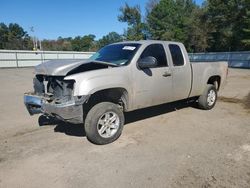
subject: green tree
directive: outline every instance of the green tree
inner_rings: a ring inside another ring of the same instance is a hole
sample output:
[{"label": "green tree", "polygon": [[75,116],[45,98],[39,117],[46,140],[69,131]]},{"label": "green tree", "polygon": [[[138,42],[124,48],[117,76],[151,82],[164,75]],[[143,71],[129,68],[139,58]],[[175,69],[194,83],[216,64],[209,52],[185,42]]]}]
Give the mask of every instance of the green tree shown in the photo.
[{"label": "green tree", "polygon": [[236,43],[238,47],[236,48],[239,50],[250,50],[250,1],[248,0],[242,0],[240,4],[238,5],[239,7],[239,12],[236,26],[234,28],[236,39],[237,43]]},{"label": "green tree", "polygon": [[58,39],[56,40],[46,40],[46,39],[42,41],[42,44],[43,50],[61,51],[72,51],[72,43],[71,45],[72,38],[66,38],[58,37]]},{"label": "green tree", "polygon": [[10,49],[15,50],[30,49],[31,47],[31,39],[27,33],[22,27],[15,23],[10,23],[8,26],[3,23],[0,23],[0,48],[3,49]]},{"label": "green tree", "polygon": [[160,0],[159,3],[153,5],[152,11],[147,13],[147,21],[152,38],[158,40],[165,40],[178,41],[183,42],[189,51],[204,51],[207,47],[206,36],[207,32],[203,27],[204,25],[201,19],[204,13],[204,10],[197,6],[193,0]]},{"label": "green tree", "polygon": [[8,25],[7,27],[4,23],[0,23],[0,49],[5,49],[6,45],[8,41],[8,34],[9,30],[8,29]]},{"label": "green tree", "polygon": [[86,35],[82,37],[80,36],[75,37],[72,41],[71,43],[72,45],[72,50],[77,51],[92,51],[92,50],[94,47],[94,43],[95,35],[93,35],[89,34],[91,35]]},{"label": "green tree", "polygon": [[194,7],[193,7],[190,13],[186,19],[187,19],[186,24],[187,36],[185,41],[184,42],[185,45],[188,51],[193,52],[203,52],[207,51],[208,47],[208,36],[209,28],[205,18],[205,9],[204,7],[200,7],[196,6]]},{"label": "green tree", "polygon": [[20,49],[25,49],[25,47],[23,43],[23,40],[28,38],[27,32],[25,32],[23,28],[17,24],[15,23],[10,23],[9,26],[8,39],[8,43],[6,44],[6,48],[9,49],[17,50]]},{"label": "green tree", "polygon": [[243,49],[248,50],[250,50],[250,9],[248,8],[246,12],[246,15],[243,16],[243,24],[242,29],[243,33],[241,34],[243,35],[241,41],[241,42],[243,45]]},{"label": "green tree", "polygon": [[83,45],[82,43],[82,50],[85,51],[92,51],[92,50],[94,46],[95,41],[94,38],[95,40],[95,35],[91,34],[84,36],[82,38]]},{"label": "green tree", "polygon": [[207,21],[210,29],[209,34],[209,40],[210,50],[215,51],[219,51],[230,50],[231,44],[232,44],[232,40],[233,32],[232,33],[233,25],[233,20],[235,20],[236,16],[235,12],[232,12],[234,8],[234,4],[231,0],[227,1],[221,0],[208,0],[207,6],[207,11],[206,15],[207,17]]},{"label": "green tree", "polygon": [[53,40],[49,40],[45,39],[43,40],[42,41],[42,46],[43,50],[50,51],[56,50],[57,49],[53,49],[55,41]]},{"label": "green tree", "polygon": [[70,37],[66,38],[58,37],[57,42],[58,49],[56,50],[65,51],[70,51],[72,50],[72,46],[71,42],[72,38]]},{"label": "green tree", "polygon": [[119,42],[123,40],[122,36],[115,32],[111,32],[101,38],[98,42],[97,40],[97,48],[100,48],[104,46],[112,43]]},{"label": "green tree", "polygon": [[247,31],[250,29],[249,22],[250,17],[249,10],[250,3],[249,0],[227,0],[229,1],[221,0],[207,0],[207,11],[206,15],[208,24],[210,29],[209,36],[209,43],[211,51],[221,51],[242,50],[247,49],[249,36]]},{"label": "green tree", "polygon": [[118,16],[118,20],[121,22],[126,22],[128,25],[128,27],[124,35],[128,40],[140,40],[145,38],[145,32],[146,26],[142,21],[142,17],[140,8],[138,5],[130,7],[126,2],[125,6],[120,8],[120,10],[121,14]]},{"label": "green tree", "polygon": [[155,6],[159,3],[159,0],[148,0],[147,4],[146,2],[146,8],[145,6],[146,12],[146,17],[149,13],[150,15],[150,13]]},{"label": "green tree", "polygon": [[180,17],[177,13],[177,9],[176,4],[173,0],[161,0],[152,10],[148,15],[147,20],[149,27],[149,29],[153,39],[160,40],[174,40],[178,38],[179,40],[183,38],[184,34],[180,33],[180,30],[178,26],[180,21]]}]

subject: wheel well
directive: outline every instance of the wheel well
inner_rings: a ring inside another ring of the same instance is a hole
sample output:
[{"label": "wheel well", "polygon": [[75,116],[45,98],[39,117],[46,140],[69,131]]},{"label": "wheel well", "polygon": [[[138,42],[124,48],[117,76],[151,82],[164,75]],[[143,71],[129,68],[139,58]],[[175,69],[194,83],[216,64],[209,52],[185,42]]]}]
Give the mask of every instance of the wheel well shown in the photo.
[{"label": "wheel well", "polygon": [[106,89],[98,91],[91,95],[89,99],[86,104],[89,106],[89,109],[96,104],[102,102],[111,102],[119,105],[122,109],[122,110],[126,111],[128,104],[128,93],[126,89],[122,88],[109,88],[111,89]]},{"label": "wheel well", "polygon": [[215,76],[213,76],[208,79],[207,84],[211,84],[215,86],[218,92],[219,90],[221,81],[221,77],[217,75]]}]

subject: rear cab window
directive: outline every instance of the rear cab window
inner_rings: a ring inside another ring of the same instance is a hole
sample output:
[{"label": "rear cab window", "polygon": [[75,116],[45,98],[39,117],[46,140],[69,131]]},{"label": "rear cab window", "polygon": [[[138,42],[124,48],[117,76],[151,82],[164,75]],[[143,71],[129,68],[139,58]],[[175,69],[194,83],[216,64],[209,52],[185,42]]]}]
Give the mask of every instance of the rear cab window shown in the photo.
[{"label": "rear cab window", "polygon": [[169,44],[169,48],[171,55],[173,63],[173,66],[183,66],[184,64],[184,59],[183,54],[180,47],[178,45],[174,44]]}]

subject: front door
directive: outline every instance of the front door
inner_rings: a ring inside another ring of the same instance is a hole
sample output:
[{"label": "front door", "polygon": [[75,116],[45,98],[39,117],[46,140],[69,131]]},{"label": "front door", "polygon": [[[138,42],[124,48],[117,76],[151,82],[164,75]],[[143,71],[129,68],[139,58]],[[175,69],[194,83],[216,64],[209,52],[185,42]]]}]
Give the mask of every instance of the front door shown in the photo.
[{"label": "front door", "polygon": [[134,108],[142,108],[146,107],[160,104],[172,101],[172,74],[171,70],[168,65],[165,50],[162,44],[155,43],[157,44],[151,44],[145,48],[140,57],[141,60],[146,57],[151,56],[155,57],[157,61],[157,66],[153,68],[140,69],[138,66],[134,76],[136,80],[134,84]]}]

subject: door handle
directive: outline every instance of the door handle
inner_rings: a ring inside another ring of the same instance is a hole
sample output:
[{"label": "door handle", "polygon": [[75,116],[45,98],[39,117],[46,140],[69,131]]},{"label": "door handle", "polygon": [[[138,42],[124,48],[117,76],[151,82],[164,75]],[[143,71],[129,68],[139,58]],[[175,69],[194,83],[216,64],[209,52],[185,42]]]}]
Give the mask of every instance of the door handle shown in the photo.
[{"label": "door handle", "polygon": [[163,72],[165,73],[161,76],[166,77],[172,76],[171,75],[171,73],[169,72]]}]

